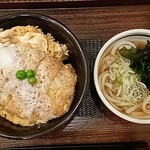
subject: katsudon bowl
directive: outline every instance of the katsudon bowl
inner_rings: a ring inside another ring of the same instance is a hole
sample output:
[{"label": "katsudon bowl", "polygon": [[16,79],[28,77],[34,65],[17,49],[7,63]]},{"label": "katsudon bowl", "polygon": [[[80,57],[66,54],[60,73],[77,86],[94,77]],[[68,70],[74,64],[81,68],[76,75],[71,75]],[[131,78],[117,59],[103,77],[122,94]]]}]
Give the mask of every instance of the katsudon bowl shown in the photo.
[{"label": "katsudon bowl", "polygon": [[67,112],[61,116],[55,119],[50,120],[46,123],[40,124],[41,125],[28,126],[22,127],[24,126],[16,125],[1,117],[0,118],[0,136],[11,138],[26,139],[32,138],[48,133],[58,130],[59,128],[63,128],[71,118],[73,118],[78,109],[80,103],[84,95],[85,89],[86,89],[87,79],[87,66],[84,54],[82,50],[78,41],[72,32],[63,25],[63,24],[56,20],[48,16],[42,14],[30,13],[13,13],[15,14],[10,14],[3,16],[0,17],[0,27],[4,30],[9,29],[16,26],[27,26],[25,25],[38,26],[45,33],[43,34],[51,33],[51,34],[55,39],[57,41],[64,44],[68,47],[69,53],[69,58],[62,63],[66,64],[64,63],[70,63],[73,67],[75,70],[77,77],[77,81],[75,86],[75,90],[74,97],[68,112]]}]

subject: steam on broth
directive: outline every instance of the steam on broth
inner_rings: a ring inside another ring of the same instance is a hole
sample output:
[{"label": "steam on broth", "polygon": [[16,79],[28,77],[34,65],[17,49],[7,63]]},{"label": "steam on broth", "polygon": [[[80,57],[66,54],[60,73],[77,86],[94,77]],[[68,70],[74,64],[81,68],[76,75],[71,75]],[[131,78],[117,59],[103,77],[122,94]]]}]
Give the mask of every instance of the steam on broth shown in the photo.
[{"label": "steam on broth", "polygon": [[132,117],[137,118],[150,118],[150,85],[149,87],[150,79],[150,38],[146,37],[138,36],[134,36],[132,37],[128,37],[120,40],[116,42],[109,47],[107,49],[103,55],[101,61],[99,65],[99,81],[100,87],[103,93],[106,98],[111,104],[113,106],[119,111]]}]

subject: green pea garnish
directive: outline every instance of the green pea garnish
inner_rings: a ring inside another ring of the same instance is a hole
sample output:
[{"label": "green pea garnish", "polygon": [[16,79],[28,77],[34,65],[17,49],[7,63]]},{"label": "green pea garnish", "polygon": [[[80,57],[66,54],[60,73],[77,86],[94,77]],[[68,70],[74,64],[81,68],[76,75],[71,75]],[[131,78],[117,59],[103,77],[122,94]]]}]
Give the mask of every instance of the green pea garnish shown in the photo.
[{"label": "green pea garnish", "polygon": [[20,80],[22,80],[26,78],[26,72],[24,70],[20,70],[16,72],[16,78]]},{"label": "green pea garnish", "polygon": [[31,70],[29,70],[25,73],[27,74],[27,78],[30,78],[35,76],[35,71]]},{"label": "green pea garnish", "polygon": [[35,77],[31,77],[29,78],[28,79],[28,83],[32,85],[36,83],[36,78]]}]

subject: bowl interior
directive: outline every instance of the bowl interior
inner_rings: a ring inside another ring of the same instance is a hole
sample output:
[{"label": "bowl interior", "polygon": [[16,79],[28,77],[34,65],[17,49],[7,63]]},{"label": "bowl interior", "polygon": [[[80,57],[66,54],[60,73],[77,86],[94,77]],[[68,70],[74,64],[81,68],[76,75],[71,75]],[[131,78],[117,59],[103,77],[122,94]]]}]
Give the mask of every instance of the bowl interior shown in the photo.
[{"label": "bowl interior", "polygon": [[57,118],[39,126],[27,127],[23,127],[15,125],[4,119],[0,117],[0,135],[2,136],[14,138],[20,138],[25,139],[34,137],[40,135],[44,133],[53,131],[64,124],[65,123],[72,117],[74,113],[77,109],[80,103],[84,93],[86,85],[87,79],[87,70],[86,63],[83,52],[82,51],[76,39],[73,34],[60,23],[57,21],[49,17],[39,14],[31,14],[25,13],[21,14],[19,13],[15,13],[17,14],[8,15],[0,18],[0,28],[6,29],[10,28],[14,26],[18,26],[30,25],[37,26],[42,29],[43,33],[51,33],[54,38],[61,43],[63,43],[67,45],[70,51],[70,55],[67,61],[65,62],[70,63],[71,63],[75,69],[78,77],[76,86],[76,90],[74,99],[70,109],[66,114],[61,117]]}]

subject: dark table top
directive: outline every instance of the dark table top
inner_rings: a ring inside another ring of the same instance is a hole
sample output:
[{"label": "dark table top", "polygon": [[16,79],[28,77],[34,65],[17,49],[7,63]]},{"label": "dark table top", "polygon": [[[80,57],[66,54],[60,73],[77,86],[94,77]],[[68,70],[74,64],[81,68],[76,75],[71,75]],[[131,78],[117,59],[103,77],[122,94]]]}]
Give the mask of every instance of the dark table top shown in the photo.
[{"label": "dark table top", "polygon": [[[67,124],[62,128],[55,132],[47,134],[37,138],[33,139],[25,140],[21,140],[9,139],[0,137],[0,148],[5,147],[35,146],[38,145],[55,145],[78,144],[103,143],[116,142],[135,142],[146,141],[150,146],[150,125],[143,125],[131,123],[119,118],[111,112],[104,106],[97,111],[102,115],[92,116],[87,116],[77,115]],[[116,34],[123,31],[130,29],[139,28],[143,28],[150,29],[150,5],[146,5],[138,4],[139,5],[118,6],[120,5],[112,6],[100,6],[96,7],[62,8],[54,8],[32,9],[28,9],[28,11],[40,13],[48,15],[58,20],[68,27],[77,37],[82,44],[84,40],[101,40],[101,43],[103,43]],[[24,11],[27,9],[5,9],[6,6],[2,9],[0,9],[0,16],[17,11]],[[93,97],[98,101],[101,103],[99,97]],[[95,102],[95,107],[98,107]]]}]

